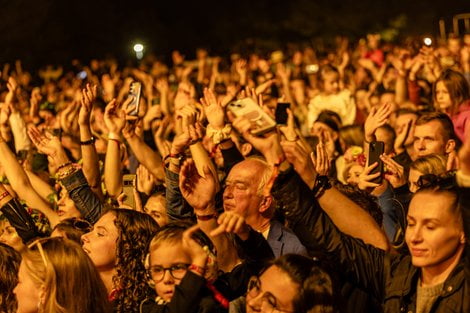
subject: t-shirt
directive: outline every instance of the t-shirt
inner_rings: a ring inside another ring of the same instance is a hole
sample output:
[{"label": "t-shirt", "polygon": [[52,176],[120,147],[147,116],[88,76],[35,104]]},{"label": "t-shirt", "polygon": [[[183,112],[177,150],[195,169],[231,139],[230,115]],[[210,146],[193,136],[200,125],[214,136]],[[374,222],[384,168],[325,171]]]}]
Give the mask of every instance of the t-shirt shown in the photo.
[{"label": "t-shirt", "polygon": [[320,94],[314,97],[310,102],[308,106],[308,125],[310,130],[314,123],[322,111],[327,110],[333,111],[339,115],[343,126],[351,125],[355,122],[356,114],[356,108],[354,100],[351,96],[350,90],[344,89],[338,93],[329,95]]}]

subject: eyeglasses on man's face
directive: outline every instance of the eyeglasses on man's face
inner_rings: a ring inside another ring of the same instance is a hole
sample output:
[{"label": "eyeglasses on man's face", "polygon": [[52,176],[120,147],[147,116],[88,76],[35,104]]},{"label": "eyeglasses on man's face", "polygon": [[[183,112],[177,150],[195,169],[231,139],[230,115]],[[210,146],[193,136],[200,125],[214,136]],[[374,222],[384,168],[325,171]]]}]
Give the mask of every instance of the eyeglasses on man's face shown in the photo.
[{"label": "eyeglasses on man's face", "polygon": [[254,276],[250,278],[247,290],[247,300],[257,298],[262,293],[262,297],[261,299],[264,310],[262,311],[269,313],[279,312],[286,313],[293,313],[293,311],[282,309],[278,307],[277,300],[275,296],[269,292],[263,292],[261,286],[261,282],[259,277]]}]

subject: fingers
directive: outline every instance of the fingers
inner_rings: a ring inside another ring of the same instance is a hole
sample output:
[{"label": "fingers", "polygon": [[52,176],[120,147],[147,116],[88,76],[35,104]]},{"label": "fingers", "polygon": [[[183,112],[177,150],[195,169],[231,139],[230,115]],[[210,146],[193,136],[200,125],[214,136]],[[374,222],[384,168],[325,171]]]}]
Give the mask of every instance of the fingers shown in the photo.
[{"label": "fingers", "polygon": [[237,214],[233,212],[223,212],[216,221],[220,225],[210,233],[210,236],[216,236],[220,235],[224,233],[238,233],[244,229],[242,228],[246,225],[244,218]]},{"label": "fingers", "polygon": [[107,105],[105,109],[105,115],[108,115],[116,109],[117,105],[116,99],[114,97]]}]

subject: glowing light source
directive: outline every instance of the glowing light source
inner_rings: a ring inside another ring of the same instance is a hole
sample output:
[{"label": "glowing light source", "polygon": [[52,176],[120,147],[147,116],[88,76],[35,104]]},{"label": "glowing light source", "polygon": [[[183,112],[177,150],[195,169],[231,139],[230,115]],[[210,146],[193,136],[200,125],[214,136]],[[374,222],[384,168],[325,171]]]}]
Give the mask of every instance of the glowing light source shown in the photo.
[{"label": "glowing light source", "polygon": [[136,53],[141,52],[144,50],[144,46],[141,44],[135,44],[133,48]]}]

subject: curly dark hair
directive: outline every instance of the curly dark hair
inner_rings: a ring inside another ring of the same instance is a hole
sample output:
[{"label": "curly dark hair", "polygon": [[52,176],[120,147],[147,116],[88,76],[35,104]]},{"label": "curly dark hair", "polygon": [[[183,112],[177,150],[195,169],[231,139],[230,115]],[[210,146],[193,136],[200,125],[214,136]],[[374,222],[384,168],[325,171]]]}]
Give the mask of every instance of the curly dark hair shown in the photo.
[{"label": "curly dark hair", "polygon": [[146,270],[144,263],[145,258],[151,240],[159,228],[158,224],[147,214],[127,209],[111,209],[109,212],[115,215],[115,224],[119,232],[119,236],[116,245],[116,264],[117,274],[113,279],[115,285],[121,288],[116,300],[116,312],[138,312],[140,301],[150,296],[153,292],[147,284]]},{"label": "curly dark hair", "polygon": [[17,302],[13,290],[18,282],[18,271],[21,259],[21,255],[12,248],[6,244],[0,243],[0,312],[12,313],[16,311]]}]

